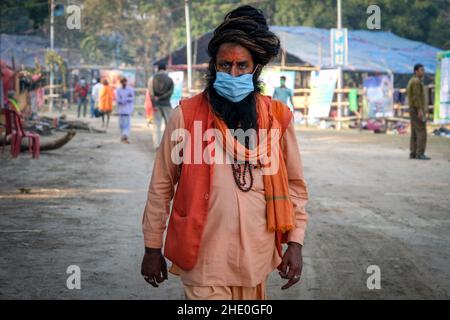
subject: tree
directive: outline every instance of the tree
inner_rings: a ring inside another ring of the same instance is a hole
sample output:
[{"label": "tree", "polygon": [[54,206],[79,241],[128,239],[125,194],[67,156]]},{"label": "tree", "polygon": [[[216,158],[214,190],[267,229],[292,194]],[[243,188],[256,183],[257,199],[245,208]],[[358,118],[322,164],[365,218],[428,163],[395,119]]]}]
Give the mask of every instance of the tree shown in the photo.
[{"label": "tree", "polygon": [[83,5],[84,18],[83,23],[85,36],[81,43],[81,48],[85,54],[97,59],[101,58],[102,62],[114,61],[143,66],[146,72],[146,77],[151,71],[151,64],[155,59],[168,54],[172,38],[171,34],[172,12],[170,5],[176,2],[159,0],[150,2],[143,0],[86,0]]},{"label": "tree", "polygon": [[[82,29],[66,32],[65,17],[55,17],[55,46],[67,48],[80,48],[87,59],[99,64],[122,63],[143,66],[148,74],[151,70],[151,62],[186,44],[184,5],[184,0],[72,0],[71,3],[82,6]],[[192,0],[190,6],[191,30],[193,39],[213,30],[221,23],[225,14],[232,9],[244,4],[250,4],[262,9],[271,25],[300,25],[324,28],[336,27],[336,0],[255,0],[247,2],[239,0]],[[445,49],[450,49],[450,0],[381,0],[376,2],[381,10],[381,31],[391,31],[400,36],[430,44]],[[4,33],[49,35],[49,8],[47,0],[2,0],[1,7],[0,33]],[[367,7],[374,2],[370,0],[346,0],[341,2],[343,7],[343,26],[352,29],[366,29]]]},{"label": "tree", "polygon": [[49,14],[48,0],[2,0],[0,4],[0,33],[18,33],[34,31],[37,32],[42,28]]}]

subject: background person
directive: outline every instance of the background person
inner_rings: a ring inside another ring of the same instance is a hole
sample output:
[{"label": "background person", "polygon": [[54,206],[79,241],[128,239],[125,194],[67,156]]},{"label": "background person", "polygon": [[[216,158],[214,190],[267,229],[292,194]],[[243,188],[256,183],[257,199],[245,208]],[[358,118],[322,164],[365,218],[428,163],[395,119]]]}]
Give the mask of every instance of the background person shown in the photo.
[{"label": "background person", "polygon": [[427,117],[427,104],[425,100],[425,89],[423,84],[423,80],[425,73],[424,67],[421,63],[414,66],[414,76],[409,81],[407,87],[407,93],[411,125],[410,152],[410,159],[428,160],[432,159],[425,155],[427,139],[426,119]]},{"label": "background person", "polygon": [[163,133],[173,109],[171,105],[170,98],[172,96],[174,88],[174,83],[167,73],[165,64],[160,64],[158,67],[158,72],[150,79],[148,87],[153,107],[153,121],[156,130],[154,140],[154,146],[158,147],[162,138]]},{"label": "background person", "polygon": [[81,78],[80,82],[76,84],[75,90],[76,96],[77,94],[78,104],[77,113],[77,117],[80,118],[81,112],[81,107],[83,107],[83,117],[86,117],[87,99],[88,94],[89,90],[89,86],[84,78]]},{"label": "background person", "polygon": [[127,85],[127,79],[124,77],[122,77],[120,83],[121,81],[121,87],[116,90],[117,112],[119,116],[119,127],[121,131],[121,141],[124,143],[129,143],[129,139],[131,126],[131,115],[134,109],[135,95],[134,89]]},{"label": "background person", "polygon": [[112,111],[113,105],[114,96],[114,92],[110,85],[108,81],[105,77],[103,80],[101,89],[99,93],[99,109],[102,113],[102,127],[105,127],[105,116],[106,118],[106,128],[108,128],[110,119],[110,115]]},{"label": "background person", "polygon": [[294,106],[293,99],[293,91],[289,88],[286,85],[286,77],[281,75],[280,80],[280,86],[275,88],[273,95],[273,99],[279,100],[280,101],[287,105],[289,100],[291,103],[292,107]]}]

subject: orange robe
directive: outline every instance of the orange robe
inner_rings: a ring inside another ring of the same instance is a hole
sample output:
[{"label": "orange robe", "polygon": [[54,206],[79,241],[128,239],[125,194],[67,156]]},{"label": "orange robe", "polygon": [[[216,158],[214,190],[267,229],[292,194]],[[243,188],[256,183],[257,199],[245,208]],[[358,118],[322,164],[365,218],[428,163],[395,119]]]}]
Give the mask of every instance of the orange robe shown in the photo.
[{"label": "orange robe", "polygon": [[[277,252],[275,242],[275,232],[267,232],[266,208],[263,178],[260,169],[254,169],[254,184],[250,192],[245,193],[239,190],[232,175],[231,164],[216,164],[213,178],[209,204],[208,216],[204,230],[197,264],[193,269],[188,271],[172,268],[173,273],[179,273],[184,286],[224,286],[255,287],[263,283],[269,275],[282,261]],[[178,166],[171,161],[171,152],[177,141],[171,141],[171,132],[176,129],[184,128],[182,109],[178,106],[172,113],[155,160],[153,175],[143,219],[144,238],[146,247],[162,248],[167,219],[170,211],[169,205],[178,177]],[[288,241],[303,243],[307,221],[305,207],[308,197],[307,189],[303,174],[300,152],[293,123],[291,123],[281,141],[287,169],[290,195],[294,207],[296,228],[288,232]]]},{"label": "orange robe", "polygon": [[113,89],[108,85],[103,85],[100,91],[99,98],[99,107],[100,111],[105,112],[111,112],[113,107],[114,93]]}]

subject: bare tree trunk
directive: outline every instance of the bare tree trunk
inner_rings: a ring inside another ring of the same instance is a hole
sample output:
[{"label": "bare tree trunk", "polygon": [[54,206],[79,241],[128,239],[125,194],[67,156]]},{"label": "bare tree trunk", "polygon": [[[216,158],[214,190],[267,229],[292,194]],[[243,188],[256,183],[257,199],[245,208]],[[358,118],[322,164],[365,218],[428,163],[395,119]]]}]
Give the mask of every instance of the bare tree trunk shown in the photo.
[{"label": "bare tree trunk", "polygon": [[[40,150],[43,151],[52,150],[60,148],[69,142],[76,134],[76,130],[72,129],[71,129],[62,137],[61,138],[50,141],[43,142],[40,147]],[[25,151],[28,150],[28,144],[24,145],[22,142],[21,151]]]},{"label": "bare tree trunk", "polygon": [[[71,129],[63,136],[59,138],[49,141],[41,141],[40,150],[41,151],[45,151],[52,150],[60,148],[69,142],[76,134],[76,130],[72,129]],[[22,152],[27,151],[28,151],[28,139],[24,138],[22,141],[21,150]],[[10,134],[7,138],[6,136],[6,141],[5,145],[9,145],[11,143],[11,139]],[[3,141],[5,138],[3,137],[1,138],[0,139],[0,145],[3,145]]]}]

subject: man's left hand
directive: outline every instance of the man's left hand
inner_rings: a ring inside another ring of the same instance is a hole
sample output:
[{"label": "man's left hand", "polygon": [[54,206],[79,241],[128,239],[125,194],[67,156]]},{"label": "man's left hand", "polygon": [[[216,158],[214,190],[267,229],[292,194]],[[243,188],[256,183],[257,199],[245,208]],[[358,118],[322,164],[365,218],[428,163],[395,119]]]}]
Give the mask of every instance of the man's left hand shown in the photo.
[{"label": "man's left hand", "polygon": [[300,281],[301,274],[303,265],[302,254],[302,246],[298,243],[293,242],[289,242],[288,248],[284,254],[282,259],[280,275],[283,279],[289,279],[289,281],[280,289],[284,290],[289,288],[293,285]]}]

